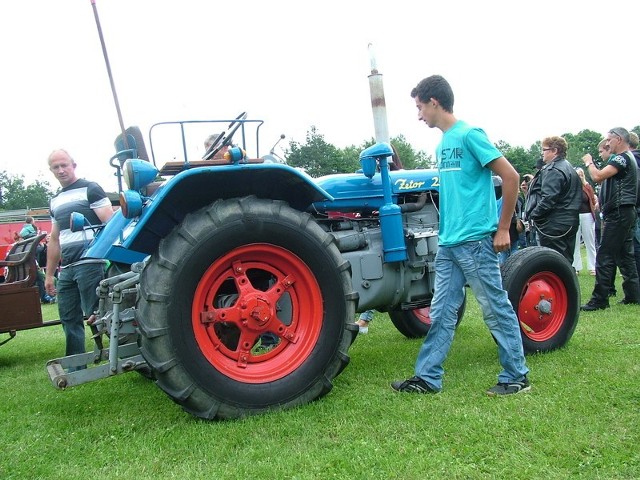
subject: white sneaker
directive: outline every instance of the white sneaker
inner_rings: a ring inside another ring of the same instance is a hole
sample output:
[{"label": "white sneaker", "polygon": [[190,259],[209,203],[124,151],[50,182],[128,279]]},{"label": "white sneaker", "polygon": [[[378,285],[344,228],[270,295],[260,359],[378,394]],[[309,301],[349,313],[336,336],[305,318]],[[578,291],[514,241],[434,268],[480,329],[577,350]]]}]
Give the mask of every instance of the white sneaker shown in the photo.
[{"label": "white sneaker", "polygon": [[357,320],[359,321],[354,322],[358,325],[359,329],[359,334],[367,334],[368,332],[369,321],[368,323],[367,321],[360,319]]}]

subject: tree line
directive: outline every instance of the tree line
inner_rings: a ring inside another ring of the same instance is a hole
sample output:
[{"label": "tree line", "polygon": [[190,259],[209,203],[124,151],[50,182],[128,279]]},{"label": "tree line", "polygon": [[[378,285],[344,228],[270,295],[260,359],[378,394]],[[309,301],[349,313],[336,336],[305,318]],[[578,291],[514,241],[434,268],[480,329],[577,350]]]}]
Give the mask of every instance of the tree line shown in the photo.
[{"label": "tree line", "polygon": [[15,210],[35,208],[47,207],[49,203],[49,199],[55,194],[51,186],[47,181],[37,180],[27,185],[23,175],[15,175],[11,174],[6,171],[0,171],[0,211],[9,210]]},{"label": "tree line", "polygon": [[[360,168],[359,153],[376,142],[372,138],[364,141],[360,144],[339,148],[327,142],[315,126],[311,126],[307,132],[304,142],[290,141],[285,153],[289,165],[303,169],[313,177],[339,173],[352,173]],[[0,171],[0,211],[45,207],[55,192],[47,181],[37,180],[27,185],[23,175],[13,175],[6,171]],[[604,138],[600,133],[586,129],[575,134],[569,133],[562,135],[568,142],[567,160],[575,166],[582,166],[581,157],[589,152],[594,159],[598,159],[598,143]],[[537,141],[529,147],[513,146],[503,141],[497,141],[496,146],[520,174],[530,173],[534,171],[536,163],[541,157],[541,142]],[[415,150],[403,135],[399,135],[389,140],[396,149],[405,169],[432,168],[436,166],[433,156],[421,150]],[[640,135],[640,124],[630,130]]]},{"label": "tree line", "polygon": [[[353,172],[360,168],[359,152],[375,143],[373,138],[363,141],[359,146],[352,145],[341,149],[327,142],[317,128],[313,126],[308,130],[304,143],[290,141],[289,148],[285,150],[288,164],[292,166],[302,168],[313,177],[339,173],[348,173]],[[574,166],[583,166],[581,159],[586,153],[590,153],[594,159],[599,159],[598,152],[598,144],[604,138],[600,133],[586,129],[575,134],[567,133],[563,135],[569,146],[566,159]],[[534,171],[536,163],[541,157],[541,139],[527,148],[520,146],[512,146],[504,141],[498,141],[495,145],[520,174],[530,173]],[[428,168],[435,168],[435,161],[432,155],[420,150],[415,150],[403,135],[390,138],[390,143],[395,147],[403,164],[405,169]],[[640,124],[630,130],[640,135]]]}]

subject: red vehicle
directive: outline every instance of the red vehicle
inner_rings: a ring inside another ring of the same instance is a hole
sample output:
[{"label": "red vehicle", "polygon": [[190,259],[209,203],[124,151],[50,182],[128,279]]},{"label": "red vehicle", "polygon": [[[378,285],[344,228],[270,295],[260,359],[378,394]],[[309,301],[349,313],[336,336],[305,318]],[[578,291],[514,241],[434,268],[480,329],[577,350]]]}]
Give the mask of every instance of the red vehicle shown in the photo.
[{"label": "red vehicle", "polygon": [[5,260],[0,260],[0,269],[6,273],[6,278],[0,285],[0,310],[3,314],[0,318],[0,334],[8,333],[9,337],[0,342],[1,346],[16,336],[16,331],[60,324],[59,320],[44,322],[40,305],[40,295],[39,288],[36,283],[38,276],[38,268],[36,260],[37,246],[45,237],[46,233],[41,233],[33,237],[19,241],[13,244]]},{"label": "red vehicle", "polygon": [[5,259],[7,254],[11,247],[16,241],[16,236],[20,231],[24,225],[26,216],[30,216],[34,218],[34,224],[37,228],[38,232],[51,232],[51,220],[48,208],[39,208],[37,209],[14,210],[10,211],[0,212],[0,260]]}]

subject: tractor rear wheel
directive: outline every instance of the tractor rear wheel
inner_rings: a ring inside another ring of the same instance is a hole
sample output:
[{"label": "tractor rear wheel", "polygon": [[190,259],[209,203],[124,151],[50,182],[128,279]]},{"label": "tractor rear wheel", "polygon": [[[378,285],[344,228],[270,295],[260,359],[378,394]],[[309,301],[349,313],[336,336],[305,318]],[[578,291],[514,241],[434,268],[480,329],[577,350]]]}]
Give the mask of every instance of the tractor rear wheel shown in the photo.
[{"label": "tractor rear wheel", "polygon": [[348,350],[358,330],[353,320],[356,295],[351,293],[349,266],[342,258],[331,235],[323,231],[311,216],[291,208],[283,202],[246,197],[241,199],[220,200],[188,216],[170,235],[164,239],[141,273],[140,324],[142,353],[156,375],[158,385],[190,414],[207,419],[235,418],[303,404],[325,395],[332,387],[332,381],[348,363]]}]

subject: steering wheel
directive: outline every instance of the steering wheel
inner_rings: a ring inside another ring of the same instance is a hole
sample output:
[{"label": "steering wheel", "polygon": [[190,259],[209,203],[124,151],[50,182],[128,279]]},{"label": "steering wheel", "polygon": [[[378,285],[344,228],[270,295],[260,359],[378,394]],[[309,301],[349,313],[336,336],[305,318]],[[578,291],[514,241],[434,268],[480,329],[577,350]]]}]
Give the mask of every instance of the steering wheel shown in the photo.
[{"label": "steering wheel", "polygon": [[228,127],[228,134],[224,131],[221,133],[207,150],[201,159],[205,160],[213,158],[223,147],[231,145],[233,136],[243,123],[247,116],[247,112],[243,112],[237,116],[235,120],[230,123]]}]

